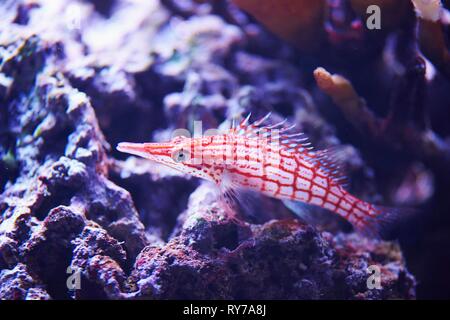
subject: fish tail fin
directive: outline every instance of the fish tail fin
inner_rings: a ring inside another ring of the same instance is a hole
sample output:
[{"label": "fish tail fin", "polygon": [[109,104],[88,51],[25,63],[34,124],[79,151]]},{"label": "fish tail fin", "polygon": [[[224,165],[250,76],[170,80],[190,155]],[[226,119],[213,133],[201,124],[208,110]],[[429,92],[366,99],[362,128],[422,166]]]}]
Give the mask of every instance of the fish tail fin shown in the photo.
[{"label": "fish tail fin", "polygon": [[373,205],[370,214],[364,216],[364,218],[353,224],[357,231],[365,236],[372,238],[377,238],[379,239],[388,236],[393,227],[399,223],[399,222],[409,218],[413,215],[417,213],[417,210],[413,208],[405,208],[389,207]]}]

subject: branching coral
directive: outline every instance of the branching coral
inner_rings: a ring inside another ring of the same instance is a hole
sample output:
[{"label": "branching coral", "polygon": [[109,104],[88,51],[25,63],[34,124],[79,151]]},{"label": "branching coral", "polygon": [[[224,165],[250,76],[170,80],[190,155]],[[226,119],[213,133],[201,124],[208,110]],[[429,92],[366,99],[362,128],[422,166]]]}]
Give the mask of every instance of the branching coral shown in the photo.
[{"label": "branching coral", "polygon": [[[326,56],[328,46],[337,48],[342,46],[351,48],[350,52],[364,52],[364,48],[373,37],[382,36],[403,26],[406,19],[412,15],[412,6],[410,0],[375,0],[329,1],[325,0],[315,1],[275,0],[262,1],[254,0],[232,0],[235,4],[252,15],[274,33],[292,44],[302,51]],[[420,48],[427,59],[431,61],[444,76],[450,79],[450,54],[446,45],[446,38],[443,30],[442,5],[440,0],[412,0],[418,16],[418,39]],[[367,9],[371,4],[380,7],[382,14],[382,28],[379,33],[366,29],[364,25],[367,18]],[[359,44],[359,50],[355,51],[355,39]]]},{"label": "branching coral", "polygon": [[[446,140],[438,136],[431,128],[424,100],[427,83],[425,77],[425,61],[418,56],[413,62],[405,66],[405,70],[400,81],[393,91],[393,96],[390,102],[389,113],[386,118],[381,118],[374,114],[368,106],[365,100],[359,96],[352,84],[347,78],[337,74],[333,75],[322,68],[315,69],[314,75],[319,88],[332,98],[334,102],[341,110],[349,122],[366,137],[372,142],[392,150],[405,152],[414,157],[427,163],[439,175],[450,176],[449,166],[450,162],[450,145]],[[446,43],[441,17],[443,12],[441,1],[432,1],[413,0],[418,17],[418,39],[421,51],[437,68],[442,74],[448,78],[450,74],[450,56]]]},{"label": "branching coral", "polygon": [[349,121],[360,130],[368,132],[372,136],[376,135],[376,132],[380,126],[380,121],[367,107],[364,100],[359,97],[349,80],[340,75],[333,75],[331,74],[323,68],[317,68],[314,73],[315,78],[319,87],[333,99],[334,103],[340,107]]},{"label": "branching coral", "polygon": [[381,118],[375,115],[367,105],[365,100],[359,96],[350,81],[343,76],[331,74],[323,68],[316,69],[314,74],[318,87],[332,98],[334,102],[341,110],[349,122],[366,137],[372,142],[395,151],[405,152],[427,163],[440,175],[450,176],[450,144],[438,136],[430,129],[425,112],[423,102],[425,75],[425,63],[422,58],[417,58],[410,66],[397,87],[397,93],[391,102],[389,115],[385,118]]}]

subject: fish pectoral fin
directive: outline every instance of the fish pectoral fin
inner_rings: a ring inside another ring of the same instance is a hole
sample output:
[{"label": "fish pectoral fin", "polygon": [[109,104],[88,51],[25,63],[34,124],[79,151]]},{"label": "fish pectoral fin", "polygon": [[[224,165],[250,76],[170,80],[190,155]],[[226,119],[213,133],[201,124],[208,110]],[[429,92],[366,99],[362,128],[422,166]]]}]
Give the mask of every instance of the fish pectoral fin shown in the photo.
[{"label": "fish pectoral fin", "polygon": [[222,174],[222,178],[219,184],[219,189],[224,203],[235,212],[239,212],[244,215],[248,217],[252,217],[256,216],[255,204],[260,203],[261,197],[260,192],[249,189],[238,184],[234,182],[232,174],[231,174],[226,171]]}]

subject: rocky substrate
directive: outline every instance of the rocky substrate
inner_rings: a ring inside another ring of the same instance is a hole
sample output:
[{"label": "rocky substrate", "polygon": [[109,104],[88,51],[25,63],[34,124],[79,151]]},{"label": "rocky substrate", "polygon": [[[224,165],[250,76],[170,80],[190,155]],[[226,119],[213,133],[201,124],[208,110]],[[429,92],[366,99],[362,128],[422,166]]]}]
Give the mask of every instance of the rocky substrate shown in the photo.
[{"label": "rocky substrate", "polygon": [[[273,108],[275,120],[287,117],[309,135],[317,146],[338,145],[344,150],[344,164],[352,179],[352,187],[367,200],[378,199],[372,172],[352,145],[341,145],[332,126],[320,115],[310,94],[303,87],[304,79],[295,63],[295,52],[233,7],[229,13],[241,23],[239,27],[206,4],[192,4],[190,16],[174,15],[156,1],[67,1],[5,1],[0,6],[0,299],[130,299],[137,298],[160,299],[410,299],[415,297],[415,278],[407,271],[399,244],[365,238],[353,233],[344,233],[348,226],[343,221],[331,219],[325,232],[300,222],[278,201],[261,198],[253,215],[229,218],[217,204],[217,196],[208,185],[186,176],[167,171],[144,160],[119,154],[113,149],[119,141],[165,140],[174,128],[189,128],[194,119],[202,120],[205,129],[219,126],[232,116],[253,112],[256,118]],[[368,268],[377,264],[381,273],[381,289],[367,289]],[[68,290],[67,279],[75,273],[80,274],[81,284],[77,290]]]}]

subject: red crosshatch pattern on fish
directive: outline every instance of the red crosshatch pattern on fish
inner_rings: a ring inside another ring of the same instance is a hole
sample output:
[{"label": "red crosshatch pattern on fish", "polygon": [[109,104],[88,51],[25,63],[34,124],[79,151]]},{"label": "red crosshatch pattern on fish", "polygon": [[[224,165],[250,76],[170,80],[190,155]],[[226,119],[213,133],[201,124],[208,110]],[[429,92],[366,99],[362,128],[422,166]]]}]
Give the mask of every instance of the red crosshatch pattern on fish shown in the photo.
[{"label": "red crosshatch pattern on fish", "polygon": [[378,223],[385,220],[387,212],[350,194],[343,186],[344,177],[341,173],[331,150],[314,151],[303,133],[290,133],[295,126],[285,126],[286,120],[272,125],[262,125],[269,119],[269,115],[253,123],[249,121],[250,115],[237,126],[233,125],[227,133],[197,138],[177,137],[166,143],[119,143],[118,150],[147,158],[188,174],[214,182],[220,189],[224,203],[230,203],[230,199],[236,198],[236,193],[242,188],[260,192],[267,196],[279,199],[303,202],[333,211],[347,220],[358,230],[376,235]]}]

